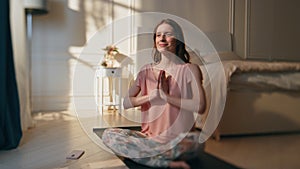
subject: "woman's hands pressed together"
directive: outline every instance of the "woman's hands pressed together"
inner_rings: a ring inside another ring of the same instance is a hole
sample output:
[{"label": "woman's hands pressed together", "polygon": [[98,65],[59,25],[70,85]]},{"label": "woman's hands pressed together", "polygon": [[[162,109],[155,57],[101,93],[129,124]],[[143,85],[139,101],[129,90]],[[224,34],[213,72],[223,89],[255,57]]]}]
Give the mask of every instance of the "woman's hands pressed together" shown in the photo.
[{"label": "woman's hands pressed together", "polygon": [[157,88],[153,91],[152,91],[150,95],[149,100],[150,101],[152,105],[163,105],[167,103],[167,96],[169,93],[169,82],[171,78],[171,76],[166,77],[166,74],[164,70],[160,70],[158,77],[157,86]]}]

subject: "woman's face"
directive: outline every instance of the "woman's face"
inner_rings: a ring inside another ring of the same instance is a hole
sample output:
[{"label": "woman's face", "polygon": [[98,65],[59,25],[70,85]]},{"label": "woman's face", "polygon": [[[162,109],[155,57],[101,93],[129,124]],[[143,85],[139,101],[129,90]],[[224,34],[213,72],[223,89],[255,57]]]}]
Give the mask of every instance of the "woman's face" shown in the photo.
[{"label": "woman's face", "polygon": [[160,52],[168,51],[169,52],[175,53],[176,47],[176,40],[173,28],[168,24],[164,23],[160,25],[159,25],[156,31],[156,35],[155,42],[157,50]]}]

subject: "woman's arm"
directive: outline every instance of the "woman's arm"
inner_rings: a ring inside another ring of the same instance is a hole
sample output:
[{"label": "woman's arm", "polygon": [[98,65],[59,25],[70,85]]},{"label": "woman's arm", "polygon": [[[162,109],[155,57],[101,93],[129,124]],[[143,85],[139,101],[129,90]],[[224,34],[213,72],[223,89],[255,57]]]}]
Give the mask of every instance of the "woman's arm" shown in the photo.
[{"label": "woman's arm", "polygon": [[[171,96],[166,92],[163,95],[162,93],[162,98],[170,104],[172,105],[188,111],[194,112],[198,112],[199,114],[203,114],[205,110],[206,106],[206,102],[204,89],[202,85],[202,74],[200,69],[197,65],[191,64],[189,67],[194,77],[191,81],[191,86],[190,84],[192,91],[192,98],[188,99],[184,99]],[[162,83],[164,83],[166,82],[166,78],[165,81],[162,79],[160,80],[165,82]]]},{"label": "woman's arm", "polygon": [[135,107],[140,106],[145,103],[149,101],[149,96],[145,95],[146,96],[138,96],[138,93],[139,95],[141,89],[140,88],[137,84],[136,80],[133,85],[129,88],[128,94],[124,97],[124,99],[123,103],[124,109],[132,108]]}]

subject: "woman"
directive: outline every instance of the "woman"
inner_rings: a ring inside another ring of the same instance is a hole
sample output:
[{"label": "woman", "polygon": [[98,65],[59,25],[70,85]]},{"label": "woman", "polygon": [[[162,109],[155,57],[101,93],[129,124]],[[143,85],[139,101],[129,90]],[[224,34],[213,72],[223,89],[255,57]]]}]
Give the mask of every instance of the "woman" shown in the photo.
[{"label": "woman", "polygon": [[204,112],[206,106],[205,95],[202,84],[202,73],[198,66],[189,62],[189,55],[185,47],[183,32],[180,26],[174,21],[170,19],[164,19],[155,28],[153,37],[154,43],[154,63],[148,64],[143,67],[139,73],[134,83],[130,88],[128,94],[124,99],[124,109],[141,106],[142,120],[142,132],[118,129],[106,129],[102,138],[104,143],[116,153],[122,156],[126,156],[139,163],[153,167],[189,168],[188,164],[181,160],[181,157],[195,153],[199,145],[198,140],[199,133],[195,132],[194,123],[194,112],[201,114]]}]

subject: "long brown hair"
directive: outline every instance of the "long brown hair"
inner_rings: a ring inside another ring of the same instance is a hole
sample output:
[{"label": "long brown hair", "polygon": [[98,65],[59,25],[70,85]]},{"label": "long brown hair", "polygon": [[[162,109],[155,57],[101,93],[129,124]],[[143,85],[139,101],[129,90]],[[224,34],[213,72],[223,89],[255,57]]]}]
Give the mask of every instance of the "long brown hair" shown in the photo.
[{"label": "long brown hair", "polygon": [[186,63],[190,63],[190,56],[186,49],[183,32],[179,24],[173,20],[171,19],[164,19],[155,27],[154,32],[153,38],[154,42],[154,48],[153,46],[154,51],[153,58],[155,63],[159,63],[161,59],[161,53],[157,50],[156,41],[156,33],[157,29],[160,25],[165,23],[166,24],[170,25],[174,30],[176,41],[176,48],[175,55],[179,57],[182,61]]}]

